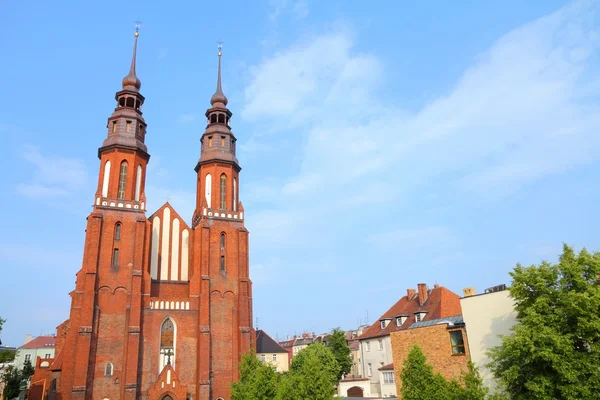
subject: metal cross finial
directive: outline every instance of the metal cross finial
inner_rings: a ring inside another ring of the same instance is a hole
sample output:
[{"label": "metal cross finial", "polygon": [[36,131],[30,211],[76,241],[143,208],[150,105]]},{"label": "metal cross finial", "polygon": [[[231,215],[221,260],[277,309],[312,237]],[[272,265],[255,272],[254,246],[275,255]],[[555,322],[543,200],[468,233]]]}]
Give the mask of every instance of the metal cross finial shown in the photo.
[{"label": "metal cross finial", "polygon": [[218,55],[221,56],[222,54],[222,48],[223,42],[220,40],[217,41]]},{"label": "metal cross finial", "polygon": [[142,23],[139,19],[139,16],[138,18],[135,22],[135,37],[138,37],[139,35],[139,30]]}]

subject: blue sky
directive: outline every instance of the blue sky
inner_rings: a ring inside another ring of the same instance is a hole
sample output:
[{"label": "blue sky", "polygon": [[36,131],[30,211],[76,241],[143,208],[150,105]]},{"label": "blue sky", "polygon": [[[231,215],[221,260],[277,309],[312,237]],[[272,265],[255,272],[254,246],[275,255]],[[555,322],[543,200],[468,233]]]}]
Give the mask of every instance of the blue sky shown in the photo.
[{"label": "blue sky", "polygon": [[416,283],[441,284],[460,294],[469,285],[481,290],[510,280],[508,273],[518,261],[526,265],[556,259],[563,243],[600,251],[598,225],[600,132],[599,3],[595,1],[540,1],[380,2],[376,8],[361,1],[268,0],[248,2],[76,2],[5,2],[0,17],[0,48],[4,56],[0,68],[0,134],[3,143],[0,242],[0,316],[8,320],[1,337],[5,344],[20,345],[26,333],[49,333],[68,316],[75,275],[81,264],[86,216],[91,210],[99,166],[97,151],[106,133],[106,120],[114,107],[114,95],[129,67],[134,20],[138,17],[143,21],[138,52],[138,72],[146,101],[143,113],[148,124],[147,144],[151,155],[146,191],[150,213],[167,200],[189,221],[194,206],[195,172],[204,118],[216,81],[216,40],[224,40],[223,83],[233,115],[232,126],[239,141],[238,157],[242,166],[240,194],[251,236],[251,276],[254,282],[254,312],[260,327],[280,338],[304,331],[324,332],[338,325],[348,330],[367,318],[372,322]]}]

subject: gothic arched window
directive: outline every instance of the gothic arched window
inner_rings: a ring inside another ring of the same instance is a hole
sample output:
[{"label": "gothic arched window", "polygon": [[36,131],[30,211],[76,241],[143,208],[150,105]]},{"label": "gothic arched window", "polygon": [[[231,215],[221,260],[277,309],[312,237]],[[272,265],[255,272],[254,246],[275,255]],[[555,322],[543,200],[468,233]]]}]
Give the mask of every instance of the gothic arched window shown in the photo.
[{"label": "gothic arched window", "polygon": [[112,376],[113,374],[113,364],[109,362],[109,363],[106,364],[104,374],[106,376]]},{"label": "gothic arched window", "polygon": [[220,270],[223,271],[225,270],[225,253],[226,235],[223,231],[220,236]]},{"label": "gothic arched window", "polygon": [[120,170],[118,189],[118,199],[123,200],[125,197],[125,191],[127,174],[127,170],[128,164],[126,160],[121,163]]},{"label": "gothic arched window", "polygon": [[167,318],[163,323],[161,327],[160,336],[160,371],[168,364],[173,366],[175,362],[175,326],[171,318]]},{"label": "gothic arched window", "polygon": [[237,211],[237,192],[236,194],[237,188],[237,183],[236,178],[233,178],[233,193],[232,191],[233,206],[232,204],[233,211]]},{"label": "gothic arched window", "polygon": [[220,209],[225,209],[226,207],[226,175],[222,174],[220,178]]},{"label": "gothic arched window", "polygon": [[120,240],[121,230],[121,224],[119,223],[118,222],[115,226],[114,240],[118,241]]},{"label": "gothic arched window", "polygon": [[211,208],[211,200],[212,182],[212,178],[210,174],[207,174],[205,178],[205,196],[208,208]]}]

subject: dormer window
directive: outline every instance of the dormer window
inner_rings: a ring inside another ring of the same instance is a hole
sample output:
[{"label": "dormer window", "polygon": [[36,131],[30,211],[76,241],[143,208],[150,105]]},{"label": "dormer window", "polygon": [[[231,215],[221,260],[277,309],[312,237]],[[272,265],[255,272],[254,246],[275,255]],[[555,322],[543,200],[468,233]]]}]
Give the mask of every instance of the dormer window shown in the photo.
[{"label": "dormer window", "polygon": [[427,313],[426,311],[425,311],[414,312],[415,316],[415,322],[421,322],[425,317]]},{"label": "dormer window", "polygon": [[402,315],[397,317],[396,318],[396,325],[399,327],[401,327],[408,318],[408,315]]},{"label": "dormer window", "polygon": [[384,319],[380,320],[380,323],[381,329],[385,329],[389,324],[391,321],[391,319]]}]

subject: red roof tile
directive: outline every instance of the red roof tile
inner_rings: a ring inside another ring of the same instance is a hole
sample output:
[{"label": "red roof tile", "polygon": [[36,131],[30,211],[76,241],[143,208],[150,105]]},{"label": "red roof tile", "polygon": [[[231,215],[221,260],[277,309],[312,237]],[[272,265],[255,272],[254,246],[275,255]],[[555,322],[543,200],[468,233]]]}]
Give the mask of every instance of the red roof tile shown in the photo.
[{"label": "red roof tile", "polygon": [[[419,298],[418,293],[413,294],[410,299],[406,296],[401,298],[359,337],[360,340],[377,337],[386,336],[394,332],[408,329],[415,321],[415,312],[422,311],[427,313],[422,320],[428,320],[458,315],[462,314],[460,303],[460,296],[441,286],[430,289],[427,300],[421,307],[419,304]],[[396,317],[404,315],[408,317],[399,328],[396,323]],[[383,330],[381,327],[381,320],[390,319],[389,323]]]},{"label": "red roof tile", "polygon": [[383,370],[393,370],[394,368],[393,363],[389,363],[391,364],[388,364],[379,368],[378,370],[382,371]]},{"label": "red roof tile", "polygon": [[38,336],[27,343],[18,348],[21,349],[32,349],[51,348],[55,348],[56,338],[53,336]]}]

